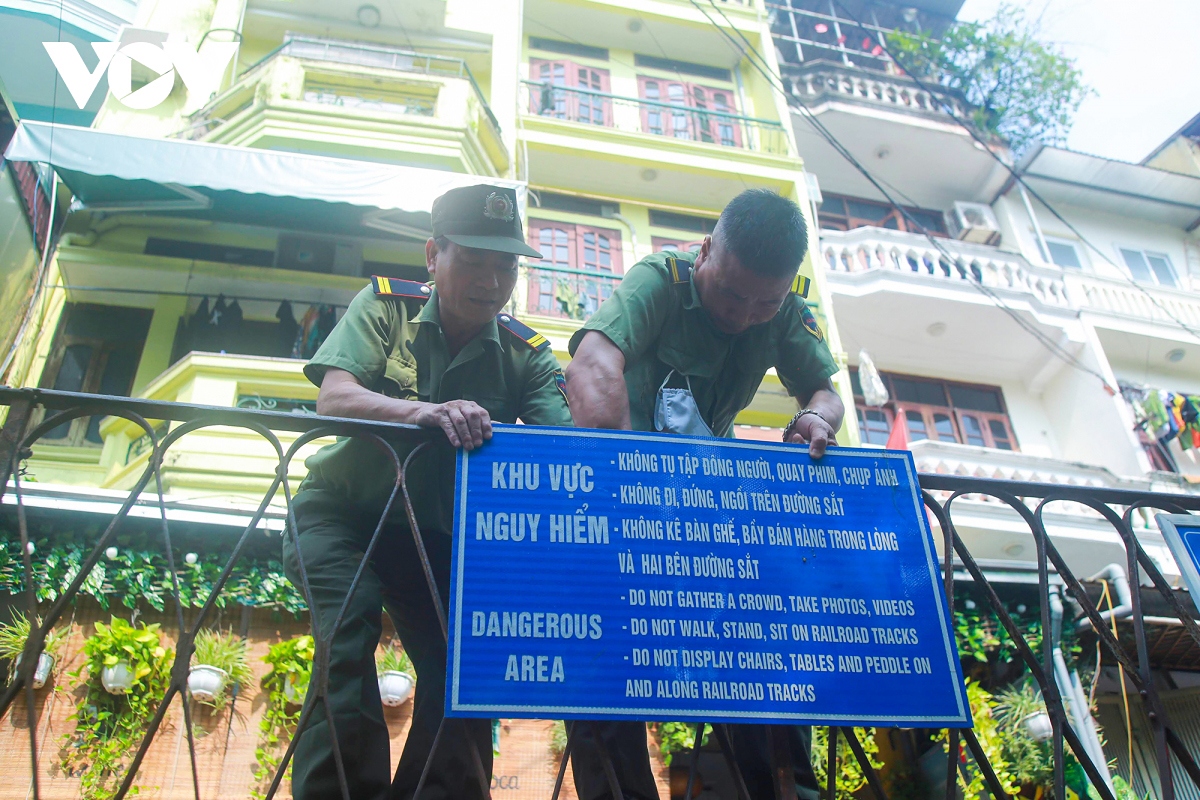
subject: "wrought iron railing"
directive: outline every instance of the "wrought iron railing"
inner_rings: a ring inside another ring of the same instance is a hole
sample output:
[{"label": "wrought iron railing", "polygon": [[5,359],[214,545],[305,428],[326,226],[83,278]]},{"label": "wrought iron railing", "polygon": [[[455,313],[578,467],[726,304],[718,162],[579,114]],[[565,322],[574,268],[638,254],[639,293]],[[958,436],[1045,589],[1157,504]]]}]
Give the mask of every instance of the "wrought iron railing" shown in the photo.
[{"label": "wrought iron railing", "polygon": [[[736,114],[727,99],[723,105],[712,90],[702,97],[683,94],[674,102],[621,96],[579,87],[566,87],[534,81],[523,81],[526,97],[522,102],[524,113],[599,127],[659,136],[673,140],[691,141],[778,155],[787,155],[789,146],[785,129],[780,122]],[[732,93],[720,95],[729,98]]]},{"label": "wrought iron railing", "polygon": [[[0,436],[0,467],[10,479],[0,483],[0,498],[6,490],[15,494],[25,581],[24,597],[33,626],[11,683],[0,698],[0,715],[8,713],[22,690],[29,709],[36,708],[32,679],[48,633],[61,618],[151,482],[161,513],[161,542],[172,576],[175,572],[170,526],[163,496],[161,469],[169,449],[185,435],[209,426],[228,426],[259,435],[274,448],[279,463],[273,480],[251,520],[241,533],[208,597],[185,625],[177,578],[172,588],[177,611],[178,639],[167,689],[114,796],[126,797],[173,701],[181,699],[196,798],[201,797],[187,688],[188,670],[195,637],[208,620],[250,537],[263,520],[275,495],[281,491],[288,506],[285,537],[297,537],[287,466],[302,446],[322,436],[338,435],[364,437],[390,455],[397,475],[392,493],[347,592],[344,608],[348,607],[394,503],[403,505],[434,604],[445,632],[445,613],[408,493],[406,470],[440,433],[410,426],[257,410],[225,408],[43,390],[0,388],[0,402],[8,411]],[[1171,755],[1200,789],[1200,767],[1171,720],[1153,679],[1143,616],[1142,580],[1131,579],[1135,650],[1119,642],[1096,605],[1050,539],[1042,515],[1055,502],[1078,503],[1091,509],[1118,533],[1126,551],[1126,574],[1147,579],[1194,643],[1200,647],[1200,628],[1138,541],[1132,521],[1139,509],[1154,508],[1173,513],[1200,512],[1200,496],[921,474],[920,480],[927,509],[943,536],[947,599],[953,608],[955,573],[965,570],[981,590],[1040,688],[1051,723],[1055,797],[1065,798],[1065,746],[1069,747],[1102,800],[1116,800],[1106,781],[1106,765],[1096,763],[1072,722],[1054,675],[1054,637],[1042,636],[1040,655],[1031,647],[953,524],[955,504],[982,495],[1006,504],[1021,518],[1035,542],[1042,631],[1051,631],[1051,571],[1090,622],[1108,656],[1122,666],[1136,689],[1152,729],[1160,785],[1155,797],[1174,800]],[[152,456],[118,512],[112,517],[67,587],[39,614],[33,583],[32,552],[18,465],[38,438],[64,422],[92,415],[117,415],[139,426],[149,440]],[[328,695],[331,642],[339,623],[324,637],[314,625],[315,653],[312,676],[296,730],[265,796],[277,794],[300,732],[311,722],[317,700]],[[974,731],[950,730],[946,798],[956,798],[961,737],[994,798],[1007,796]],[[828,775],[835,776],[838,736],[844,736],[877,799],[887,797],[882,783],[852,728],[830,729]],[[789,749],[775,727],[768,725],[777,800],[793,796]],[[732,754],[728,730],[721,724],[713,727],[742,800],[750,800]],[[559,764],[554,799],[558,797],[573,744],[589,732],[587,724],[574,724]],[[38,725],[28,725],[32,774],[31,797],[40,798]],[[344,799],[349,800],[341,753],[334,749]],[[302,557],[298,568],[304,599],[312,597]],[[276,432],[300,434],[286,450]],[[621,796],[612,769],[606,769],[614,796]],[[411,447],[403,462],[397,453],[398,443]],[[481,787],[490,784],[477,757]],[[695,781],[697,758],[692,757],[689,786]],[[175,423],[164,436],[161,421]],[[45,418],[32,425],[40,408]],[[827,797],[836,796],[832,780]]]}]

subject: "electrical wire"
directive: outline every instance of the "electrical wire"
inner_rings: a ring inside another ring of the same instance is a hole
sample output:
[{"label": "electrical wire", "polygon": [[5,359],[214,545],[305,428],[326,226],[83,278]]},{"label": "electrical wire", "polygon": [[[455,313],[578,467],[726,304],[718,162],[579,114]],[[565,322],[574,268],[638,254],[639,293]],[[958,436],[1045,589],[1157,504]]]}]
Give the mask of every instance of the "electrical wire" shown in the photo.
[{"label": "electrical wire", "polygon": [[[950,105],[941,101],[939,93],[927,85],[899,59],[894,56],[885,42],[881,40],[880,46],[888,57],[903,68],[907,77],[942,105],[943,110],[979,144],[997,163],[1001,164],[1013,179],[1022,186],[1074,235],[1106,263],[1114,268],[1125,281],[1143,293],[1167,316],[1188,333],[1200,341],[1200,332],[1180,319],[1166,307],[1147,289],[1129,276],[1089,239],[1085,236],[1053,206],[1033,188],[1015,168],[1003,160],[969,123],[961,118]],[[833,0],[851,20],[861,27],[863,23],[839,0]]]},{"label": "electrical wire", "polygon": [[958,259],[922,224],[897,202],[874,175],[822,124],[803,101],[788,92],[771,71],[770,66],[756,48],[736,27],[713,0],[708,1],[747,46],[740,45],[696,0],[689,0],[692,4],[784,99],[790,107],[796,108],[831,147],[861,173],[888,202],[899,210],[909,224],[921,232],[945,260],[943,268],[958,268],[966,282],[978,290],[1059,360],[1080,371],[1096,377],[1112,397],[1118,393],[1103,374],[1085,364],[1041,331],[1009,305],[994,290],[982,283],[982,276],[975,280],[970,280],[971,270],[958,263]]}]

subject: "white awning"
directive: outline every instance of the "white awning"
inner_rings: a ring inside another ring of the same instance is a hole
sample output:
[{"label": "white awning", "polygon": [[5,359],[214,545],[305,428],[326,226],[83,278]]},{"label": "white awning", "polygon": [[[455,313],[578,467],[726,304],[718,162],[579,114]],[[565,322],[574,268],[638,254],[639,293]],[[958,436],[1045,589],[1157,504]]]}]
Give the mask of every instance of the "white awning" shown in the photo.
[{"label": "white awning", "polygon": [[344,228],[362,227],[407,236],[428,236],[429,211],[434,199],[453,187],[487,183],[515,188],[520,208],[524,210],[526,194],[524,182],[389,164],[172,139],[148,138],[49,123],[22,121],[5,155],[8,160],[47,163],[55,169],[84,208],[100,211],[153,211],[301,229],[334,227],[344,233],[357,233]]}]

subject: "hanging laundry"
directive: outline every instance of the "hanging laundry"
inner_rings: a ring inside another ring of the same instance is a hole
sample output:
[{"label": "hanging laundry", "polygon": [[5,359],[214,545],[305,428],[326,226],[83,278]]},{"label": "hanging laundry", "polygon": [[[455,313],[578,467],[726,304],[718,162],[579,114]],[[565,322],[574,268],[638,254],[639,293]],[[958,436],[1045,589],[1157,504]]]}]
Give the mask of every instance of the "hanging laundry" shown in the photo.
[{"label": "hanging laundry", "polygon": [[292,358],[305,359],[311,358],[315,351],[315,346],[311,351],[308,349],[312,333],[316,326],[319,316],[319,307],[311,304],[300,321],[292,351]]},{"label": "hanging laundry", "polygon": [[273,354],[281,357],[291,357],[299,326],[295,319],[293,310],[289,301],[285,300],[280,303],[275,315],[278,321],[276,352]]}]

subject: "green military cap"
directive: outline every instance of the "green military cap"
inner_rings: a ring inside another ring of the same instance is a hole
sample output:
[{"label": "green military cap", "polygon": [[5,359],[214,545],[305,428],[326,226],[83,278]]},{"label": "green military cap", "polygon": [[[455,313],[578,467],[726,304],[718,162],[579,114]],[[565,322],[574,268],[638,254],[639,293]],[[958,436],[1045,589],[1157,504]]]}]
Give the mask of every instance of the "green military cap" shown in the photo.
[{"label": "green military cap", "polygon": [[432,230],[434,237],[443,237],[460,246],[541,258],[541,253],[527,244],[524,239],[522,224],[517,208],[516,192],[511,188],[482,184],[453,189],[437,198],[432,205]]}]

